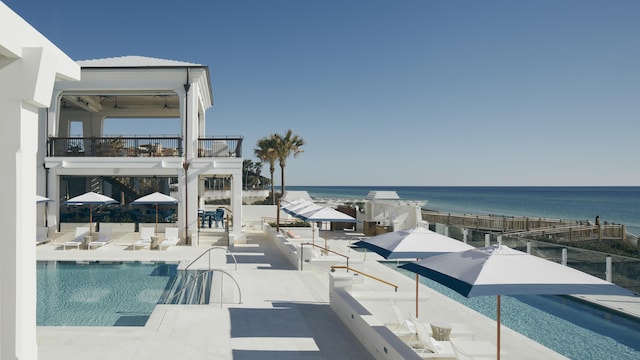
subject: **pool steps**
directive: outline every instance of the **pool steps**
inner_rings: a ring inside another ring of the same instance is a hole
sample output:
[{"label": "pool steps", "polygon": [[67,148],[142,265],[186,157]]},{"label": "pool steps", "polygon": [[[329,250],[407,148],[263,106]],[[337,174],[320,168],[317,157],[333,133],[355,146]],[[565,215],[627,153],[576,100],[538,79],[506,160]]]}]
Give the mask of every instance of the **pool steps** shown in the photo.
[{"label": "pool steps", "polygon": [[211,295],[211,287],[214,271],[194,270],[182,271],[178,271],[173,281],[161,298],[158,303],[163,304],[201,305],[210,303]]}]

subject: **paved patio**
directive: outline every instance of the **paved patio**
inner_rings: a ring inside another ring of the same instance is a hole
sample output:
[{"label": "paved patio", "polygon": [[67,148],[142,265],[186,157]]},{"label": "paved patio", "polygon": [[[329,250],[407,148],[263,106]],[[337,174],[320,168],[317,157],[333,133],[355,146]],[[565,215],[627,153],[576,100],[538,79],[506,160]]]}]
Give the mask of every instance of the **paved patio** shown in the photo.
[{"label": "paved patio", "polygon": [[[158,305],[144,327],[38,327],[39,358],[44,360],[105,359],[123,360],[134,359],[280,359],[370,359],[370,355],[347,329],[329,307],[329,276],[328,267],[332,262],[305,265],[305,271],[296,271],[272,241],[261,231],[248,232],[247,244],[239,244],[227,249],[233,253],[238,262],[237,266],[229,261],[224,251],[213,251],[213,266],[229,271],[240,285],[242,293],[242,303],[198,305]],[[56,244],[46,244],[37,247],[37,260],[180,261],[190,262],[212,246],[220,246],[227,250],[223,232],[203,231],[197,247],[177,246],[164,250],[130,250],[130,243],[136,240],[135,235],[127,236],[96,250],[61,250]],[[437,314],[452,322],[463,322],[476,333],[478,339],[495,342],[495,322],[425,287],[421,287],[421,296],[427,299],[430,315]],[[400,293],[392,296],[411,298],[415,284],[412,280],[378,263],[379,257],[371,252],[367,254],[350,249],[349,244],[354,238],[340,232],[330,233],[328,242],[330,249],[349,255],[353,266],[400,285]],[[503,347],[512,359],[563,359],[563,357],[509,329],[503,327]],[[631,314],[640,314],[640,298],[615,299],[596,297],[590,300],[624,309]],[[387,286],[374,281],[364,280],[358,282],[354,287],[358,293],[385,297],[395,292]]]}]

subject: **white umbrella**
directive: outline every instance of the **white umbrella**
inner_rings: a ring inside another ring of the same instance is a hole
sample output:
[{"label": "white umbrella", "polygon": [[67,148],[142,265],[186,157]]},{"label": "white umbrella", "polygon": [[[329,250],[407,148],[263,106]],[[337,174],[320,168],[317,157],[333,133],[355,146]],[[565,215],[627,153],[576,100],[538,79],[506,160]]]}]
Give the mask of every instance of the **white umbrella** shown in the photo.
[{"label": "white umbrella", "polygon": [[[420,259],[431,256],[448,253],[474,249],[474,247],[463,242],[437,233],[422,227],[416,227],[409,229],[386,233],[361,240],[355,243],[354,246],[364,248],[373,251],[387,259]],[[419,309],[419,279],[416,273],[416,296],[415,307],[416,317],[418,317]]]},{"label": "white umbrella", "polygon": [[[300,205],[304,205],[311,204],[312,202],[308,200],[300,198],[297,199],[292,201],[288,201],[283,199],[281,200],[281,204],[281,209],[286,212],[289,213],[290,209],[296,207]],[[282,204],[282,203],[286,203],[284,204]]]},{"label": "white umbrella", "polygon": [[141,204],[154,204],[156,213],[155,220],[155,231],[157,234],[158,216],[158,204],[176,204],[179,202],[174,198],[159,192],[154,192],[154,193],[141,197],[133,201],[132,204],[136,205]]},{"label": "white umbrella", "polygon": [[321,209],[322,207],[310,201],[304,201],[283,207],[283,211],[293,216],[296,216],[304,212]]},{"label": "white umbrella", "polygon": [[46,197],[38,195],[36,195],[36,201],[39,205],[39,203],[44,203],[54,201]]},{"label": "white umbrella", "polygon": [[[355,223],[360,221],[331,207],[321,207],[318,209],[314,209],[310,210],[306,208],[295,215],[300,218],[306,222],[312,222],[312,224],[316,222],[340,222]],[[325,251],[327,248],[327,233],[325,233]]]},{"label": "white umbrella", "polygon": [[467,297],[490,295],[497,295],[497,358],[500,359],[500,295],[539,294],[564,295],[569,294],[634,295],[631,291],[575,269],[501,245],[493,246],[434,256],[418,261],[405,264],[399,267],[424,276],[446,286]]},{"label": "white umbrella", "polygon": [[[303,199],[299,199],[290,203],[281,209],[288,214],[300,218],[300,213],[314,211],[322,209],[322,207],[316,204],[311,201]],[[315,229],[312,223],[312,243],[315,244]]]},{"label": "white umbrella", "polygon": [[43,203],[45,204],[44,213],[44,223],[46,226],[47,222],[47,207],[46,203],[54,201],[52,199],[42,196],[36,194],[36,203],[39,204]]},{"label": "white umbrella", "polygon": [[87,193],[77,196],[66,201],[66,205],[80,205],[89,204],[90,208],[90,234],[92,231],[92,209],[93,205],[102,205],[114,203],[117,203],[117,201],[107,196],[93,192],[87,192]]}]

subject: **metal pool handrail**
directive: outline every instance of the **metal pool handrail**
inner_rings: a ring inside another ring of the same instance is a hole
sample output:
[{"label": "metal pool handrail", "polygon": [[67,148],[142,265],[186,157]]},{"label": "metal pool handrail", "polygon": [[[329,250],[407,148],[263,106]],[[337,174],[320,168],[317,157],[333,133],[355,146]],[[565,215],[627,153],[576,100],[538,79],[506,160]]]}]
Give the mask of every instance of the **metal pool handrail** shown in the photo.
[{"label": "metal pool handrail", "polygon": [[[168,302],[170,304],[175,300],[176,296],[180,295],[185,292],[188,287],[193,283],[198,280],[199,277],[203,277],[208,274],[205,272],[199,274],[182,287],[179,291],[174,294]],[[242,296],[241,289],[237,281],[231,274],[226,271],[222,269],[211,269],[208,271],[218,271],[228,276],[232,279],[236,286],[238,290],[239,297],[238,304],[242,304]],[[220,305],[222,305],[222,285],[221,287]]]},{"label": "metal pool handrail", "polygon": [[212,247],[208,249],[191,262],[185,267],[184,271],[188,270],[191,265],[192,265],[202,257],[206,254],[209,254],[209,257],[208,270],[212,270],[211,267],[211,259],[210,252],[213,250],[221,249],[225,251],[227,254],[231,255],[234,261],[235,265],[235,270],[237,270],[237,260],[233,254],[227,249],[223,247],[215,246],[217,247]]},{"label": "metal pool handrail", "polygon": [[190,285],[198,280],[198,278],[203,277],[208,274],[205,272],[203,272],[194,277],[195,278],[190,279],[188,283],[187,283],[179,289],[179,291],[175,293],[167,303],[170,304],[175,300],[176,296],[181,295],[188,289]]}]

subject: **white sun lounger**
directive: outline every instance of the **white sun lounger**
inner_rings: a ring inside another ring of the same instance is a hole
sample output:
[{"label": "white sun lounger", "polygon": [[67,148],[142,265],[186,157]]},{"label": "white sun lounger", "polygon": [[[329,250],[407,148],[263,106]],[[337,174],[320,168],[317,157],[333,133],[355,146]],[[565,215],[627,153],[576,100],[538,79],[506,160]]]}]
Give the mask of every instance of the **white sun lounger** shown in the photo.
[{"label": "white sun lounger", "polygon": [[438,341],[431,337],[425,323],[412,316],[410,320],[416,330],[417,336],[417,342],[414,346],[414,348],[421,358],[428,358],[432,357],[443,358],[449,358],[456,359],[456,355],[450,341]]},{"label": "white sun lounger", "polygon": [[133,250],[136,250],[137,247],[143,248],[151,245],[151,237],[155,235],[155,231],[154,227],[141,227],[140,230],[140,240],[139,240],[132,244]]},{"label": "white sun lounger", "polygon": [[399,337],[404,338],[408,336],[411,340],[416,336],[416,330],[413,324],[410,320],[410,314],[406,311],[402,310],[396,301],[392,299],[389,299],[389,304],[395,317],[395,322],[391,323],[387,325],[394,334]]},{"label": "white sun lounger", "polygon": [[49,241],[48,236],[48,227],[37,227],[36,238],[36,245],[39,245],[47,243]]},{"label": "white sun lounger", "polygon": [[169,227],[165,229],[165,238],[160,244],[160,248],[167,248],[170,246],[174,246],[178,244],[180,240],[179,235],[179,229],[176,227]]},{"label": "white sun lounger", "polygon": [[74,247],[79,250],[84,241],[84,237],[89,235],[90,234],[89,229],[89,227],[77,227],[75,231],[75,235],[73,240],[66,242],[62,244],[63,250],[66,250],[67,247]]},{"label": "white sun lounger", "polygon": [[89,249],[101,247],[111,242],[112,242],[112,232],[111,228],[105,227],[107,228],[101,228],[98,237],[98,239],[89,243]]}]

